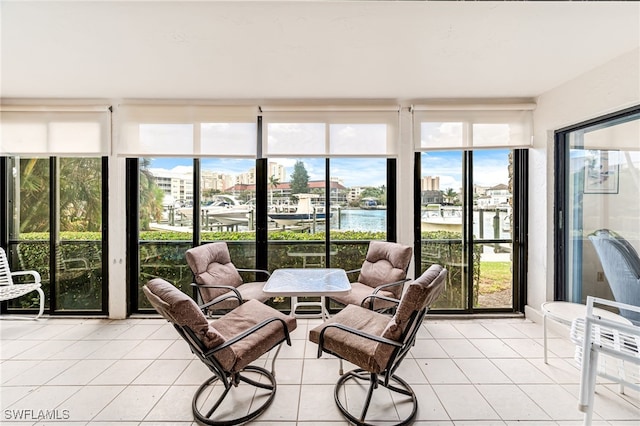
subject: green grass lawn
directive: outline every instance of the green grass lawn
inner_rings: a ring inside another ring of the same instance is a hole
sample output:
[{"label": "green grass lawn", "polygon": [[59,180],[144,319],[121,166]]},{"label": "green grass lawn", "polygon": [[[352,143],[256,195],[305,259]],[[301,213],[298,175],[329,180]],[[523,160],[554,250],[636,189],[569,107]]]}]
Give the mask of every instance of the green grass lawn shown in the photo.
[{"label": "green grass lawn", "polygon": [[481,262],[480,267],[480,271],[479,290],[481,294],[493,293],[511,288],[511,262]]}]

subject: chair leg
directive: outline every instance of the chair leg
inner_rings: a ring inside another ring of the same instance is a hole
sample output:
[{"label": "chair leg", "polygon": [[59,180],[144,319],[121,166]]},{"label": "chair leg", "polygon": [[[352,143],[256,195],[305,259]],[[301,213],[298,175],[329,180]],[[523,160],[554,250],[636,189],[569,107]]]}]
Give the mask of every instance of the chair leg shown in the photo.
[{"label": "chair leg", "polygon": [[33,317],[13,316],[0,316],[0,320],[36,320],[43,315],[44,311],[45,296],[44,293],[40,287],[32,289],[37,291],[39,295],[39,311],[37,315]]},{"label": "chair leg", "polygon": [[[388,426],[403,426],[412,423],[417,413],[417,399],[415,394],[407,382],[397,376],[392,375],[387,385],[377,374],[369,373],[362,369],[358,368],[350,371],[341,376],[336,384],[334,392],[334,399],[338,408],[344,416],[352,423],[359,426],[373,426],[373,423],[367,423],[366,418],[367,413],[374,391],[380,386],[384,387],[391,391],[410,397],[412,406],[411,413],[399,422]],[[369,381],[369,386],[361,412],[358,417],[347,410],[346,405],[340,398],[340,394],[343,387],[349,380],[354,380]]]},{"label": "chair leg", "polygon": [[[260,405],[244,416],[232,418],[227,418],[223,416],[215,418],[216,411],[218,410],[229,393],[233,391],[235,387],[230,383],[220,383],[217,385],[225,387],[220,396],[206,409],[205,407],[209,394],[208,390],[219,382],[219,378],[216,374],[203,383],[198,389],[194,395],[192,402],[192,410],[194,415],[199,422],[207,425],[222,426],[238,425],[246,423],[260,416],[269,406],[273,401],[277,387],[275,377],[267,370],[261,367],[249,365],[238,374],[238,382],[245,383],[256,388],[267,390],[266,400]],[[267,379],[266,383],[253,379],[242,374],[244,372],[253,372]],[[232,412],[238,412],[237,408],[233,407]]]}]

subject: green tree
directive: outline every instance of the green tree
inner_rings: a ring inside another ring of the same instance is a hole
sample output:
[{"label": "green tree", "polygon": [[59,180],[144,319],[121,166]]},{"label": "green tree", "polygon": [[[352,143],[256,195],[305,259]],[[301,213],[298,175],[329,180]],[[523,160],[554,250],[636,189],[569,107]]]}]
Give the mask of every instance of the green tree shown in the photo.
[{"label": "green tree", "polygon": [[280,182],[279,178],[272,174],[269,178],[269,187],[271,188],[270,193],[270,204],[273,205],[273,190],[276,189]]},{"label": "green tree", "polygon": [[96,232],[101,230],[102,220],[102,170],[100,158],[61,158],[58,163],[60,182],[59,202],[60,210],[60,231]]},{"label": "green tree", "polygon": [[140,230],[149,230],[151,221],[159,221],[162,214],[162,204],[164,196],[164,192],[157,185],[152,174],[149,170],[150,161],[143,158],[140,162],[139,191],[139,222]]},{"label": "green tree", "polygon": [[309,176],[303,162],[299,160],[297,160],[294,166],[294,170],[291,176],[291,194],[305,193],[309,193]]},{"label": "green tree", "polygon": [[[100,230],[102,221],[102,179],[101,160],[97,158],[77,158],[62,158],[57,161],[59,221],[61,231],[74,231],[83,232]],[[20,232],[50,232],[49,216],[50,212],[49,198],[50,190],[50,163],[48,159],[20,159]]]},{"label": "green tree", "polygon": [[443,195],[447,203],[454,204],[456,204],[458,196],[458,193],[456,192],[451,188],[447,188]]}]

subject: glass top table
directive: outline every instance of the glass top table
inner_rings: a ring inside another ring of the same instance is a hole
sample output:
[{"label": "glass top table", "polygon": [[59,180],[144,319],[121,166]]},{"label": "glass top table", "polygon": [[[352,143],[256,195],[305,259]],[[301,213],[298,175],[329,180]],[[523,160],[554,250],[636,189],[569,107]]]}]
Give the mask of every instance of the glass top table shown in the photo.
[{"label": "glass top table", "polygon": [[[291,297],[291,316],[306,317],[310,315],[306,314],[296,314],[297,307],[304,306],[320,306],[320,317],[327,319],[329,315],[325,305],[325,296],[348,294],[351,290],[351,285],[346,274],[345,270],[336,268],[310,268],[306,269],[296,268],[290,269],[278,269],[273,272],[264,287],[263,291],[270,296],[287,296]],[[320,296],[320,302],[298,302],[297,297],[311,297],[313,296]],[[311,316],[318,316],[318,314],[311,314]]]}]

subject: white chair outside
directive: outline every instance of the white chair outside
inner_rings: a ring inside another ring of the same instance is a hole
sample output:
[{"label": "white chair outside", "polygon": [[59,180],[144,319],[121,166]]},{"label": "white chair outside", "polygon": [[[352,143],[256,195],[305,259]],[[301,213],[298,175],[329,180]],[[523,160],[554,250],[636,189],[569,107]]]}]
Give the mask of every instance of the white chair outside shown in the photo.
[{"label": "white chair outside", "polygon": [[594,304],[602,305],[640,313],[640,307],[588,296],[586,304],[586,317],[575,319],[572,323],[570,335],[572,341],[576,344],[575,359],[581,369],[580,391],[578,405],[579,410],[585,413],[584,424],[591,425],[593,415],[596,375],[620,384],[620,392],[624,393],[624,385],[640,392],[640,326],[627,324],[610,320],[594,313]]},{"label": "white chair outside", "polygon": [[[0,302],[16,299],[25,295],[33,291],[37,291],[39,295],[39,313],[34,317],[27,317],[13,316],[15,317],[0,316],[0,319],[37,319],[44,313],[44,294],[41,288],[41,278],[38,272],[30,270],[11,272],[9,266],[8,260],[4,249],[0,248]],[[32,282],[24,283],[14,283],[13,277],[18,276],[23,276],[26,275],[31,275],[33,278]]]}]

